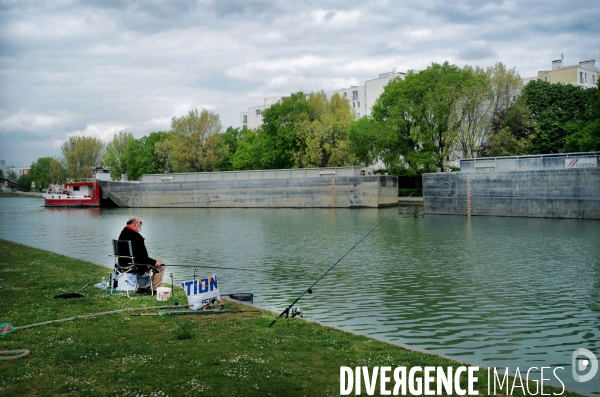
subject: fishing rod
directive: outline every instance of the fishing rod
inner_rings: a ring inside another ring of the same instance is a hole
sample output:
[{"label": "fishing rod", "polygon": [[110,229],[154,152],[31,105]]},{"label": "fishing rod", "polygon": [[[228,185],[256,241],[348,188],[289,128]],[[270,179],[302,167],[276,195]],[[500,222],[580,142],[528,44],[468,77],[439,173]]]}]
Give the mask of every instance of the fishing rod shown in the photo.
[{"label": "fishing rod", "polygon": [[[367,237],[380,225],[393,213],[400,207],[397,206],[378,223],[365,235],[353,246],[341,257],[328,269],[309,287],[285,309],[269,324],[269,327],[272,327],[279,319],[285,315],[287,318],[290,313],[290,309],[307,293],[312,294],[312,288],[327,274],[353,250],[357,246]],[[293,318],[297,315],[301,316],[301,310],[295,310],[291,312]]]},{"label": "fishing rod", "polygon": [[205,268],[224,269],[233,270],[250,271],[255,272],[259,271],[257,269],[239,268],[228,267],[216,266],[195,265],[176,265],[166,264],[166,266],[170,267],[174,267],[195,268]]}]

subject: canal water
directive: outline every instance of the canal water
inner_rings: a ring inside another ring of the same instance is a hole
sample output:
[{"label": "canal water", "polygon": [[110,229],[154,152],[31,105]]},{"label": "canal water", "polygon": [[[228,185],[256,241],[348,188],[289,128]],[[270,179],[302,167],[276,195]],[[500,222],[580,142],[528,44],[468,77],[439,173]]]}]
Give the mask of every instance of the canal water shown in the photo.
[{"label": "canal water", "polygon": [[[572,375],[572,352],[578,348],[585,348],[600,356],[600,221],[424,215],[422,208],[401,208],[378,227],[317,284],[312,295],[306,295],[299,303],[305,316],[329,324],[459,358],[469,362],[524,372],[531,367],[565,367],[556,373],[568,389],[600,394],[600,372],[588,383],[575,382]],[[112,267],[110,240],[118,236],[128,216],[139,215],[143,222],[142,232],[151,256],[163,258],[170,266],[176,284],[192,278],[197,265],[199,275],[218,274],[221,293],[252,292],[257,305],[279,312],[286,307],[389,213],[392,209],[126,209],[46,209],[39,198],[1,198],[0,203],[0,238],[83,259],[107,267]],[[202,268],[212,265],[221,269]]]}]

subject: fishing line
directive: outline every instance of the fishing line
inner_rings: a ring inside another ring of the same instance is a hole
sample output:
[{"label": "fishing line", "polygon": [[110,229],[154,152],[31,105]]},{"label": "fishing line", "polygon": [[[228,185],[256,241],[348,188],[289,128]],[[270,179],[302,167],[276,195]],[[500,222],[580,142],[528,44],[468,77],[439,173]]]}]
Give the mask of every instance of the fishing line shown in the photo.
[{"label": "fishing line", "polygon": [[220,266],[190,265],[175,265],[167,264],[165,266],[171,267],[175,267],[196,268],[204,268],[223,269],[234,270],[249,271],[256,272],[260,270],[256,269],[241,268],[225,267]]},{"label": "fishing line", "polygon": [[[327,270],[291,304],[278,315],[269,325],[269,327],[273,326],[281,317],[285,315],[288,316],[292,307],[307,293],[312,294],[312,288],[327,274],[353,250],[357,246],[367,237],[380,225],[393,213],[400,207],[398,205],[366,234]],[[297,312],[293,312],[292,316],[298,315]]]}]

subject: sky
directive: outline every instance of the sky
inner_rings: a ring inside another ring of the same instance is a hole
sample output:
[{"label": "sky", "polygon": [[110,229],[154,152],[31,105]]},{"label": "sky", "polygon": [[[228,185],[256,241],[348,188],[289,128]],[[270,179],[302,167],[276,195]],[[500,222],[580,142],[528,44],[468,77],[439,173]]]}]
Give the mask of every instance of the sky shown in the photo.
[{"label": "sky", "polygon": [[263,98],[323,90],[329,95],[335,90],[360,85],[384,72],[426,69],[432,62],[487,67],[499,62],[517,70],[522,77],[535,77],[538,70],[551,69],[551,61],[564,56],[564,65],[574,65],[581,61],[596,60],[596,67],[600,67],[600,2],[596,0],[494,1],[472,0],[439,1],[293,0],[154,0],[136,1],[114,0],[62,0],[44,1],[0,0],[0,159],[6,160],[7,166],[26,167],[41,157],[61,157],[61,146],[71,136],[97,137],[107,143],[121,130],[139,138],[154,131],[169,131],[172,117],[184,117],[190,110],[206,108],[219,115],[223,128],[240,126],[240,113],[263,104]]}]

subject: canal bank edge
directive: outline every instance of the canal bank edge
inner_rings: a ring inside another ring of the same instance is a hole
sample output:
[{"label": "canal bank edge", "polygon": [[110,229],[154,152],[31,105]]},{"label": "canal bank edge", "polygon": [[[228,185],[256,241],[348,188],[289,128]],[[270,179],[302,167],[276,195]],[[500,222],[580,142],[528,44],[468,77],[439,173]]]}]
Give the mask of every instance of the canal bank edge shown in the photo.
[{"label": "canal bank edge", "polygon": [[[57,317],[71,315],[73,310],[80,310],[84,307],[88,308],[83,301],[68,302],[48,299],[40,300],[36,308],[26,303],[22,299],[32,299],[32,295],[52,295],[58,287],[69,290],[82,283],[85,278],[97,279],[108,268],[24,245],[13,243],[0,239],[0,251],[7,262],[0,262],[2,269],[0,273],[3,283],[7,285],[7,279],[12,278],[17,284],[11,287],[15,296],[8,297],[4,310],[16,305],[25,305],[27,313],[25,317],[38,316],[43,316],[52,313]],[[327,385],[334,388],[339,385],[339,374],[336,370],[333,376],[329,365],[325,370],[317,364],[324,359],[337,364],[346,365],[355,362],[357,353],[359,361],[369,358],[369,365],[389,365],[384,362],[371,362],[372,355],[379,358],[374,361],[382,360],[392,354],[395,364],[411,363],[415,365],[453,365],[465,363],[465,360],[457,360],[450,357],[383,339],[354,332],[309,320],[303,323],[309,324],[313,323],[320,327],[314,329],[310,327],[302,334],[300,339],[296,340],[297,345],[287,352],[292,363],[302,362],[303,366],[297,367],[291,372],[303,372],[304,367],[311,368],[310,375],[318,376],[320,369],[323,376],[328,376]],[[68,367],[56,367],[56,363],[46,361],[51,359],[42,354],[45,349],[51,348],[43,343],[44,338],[43,330],[35,333],[24,329],[23,333],[13,333],[8,337],[0,338],[0,346],[13,346],[17,344],[33,344],[33,354],[28,360],[34,360],[40,374],[26,379],[16,375],[12,377],[12,371],[20,372],[18,363],[6,362],[3,370],[8,380],[21,379],[32,385],[36,385],[36,378],[42,377],[42,373],[50,373],[53,379],[63,379],[63,372],[68,375],[77,364],[72,362]],[[300,319],[291,320],[293,323],[284,324],[268,332],[267,324],[276,313],[272,313],[266,316],[262,315],[259,320],[238,324],[238,326],[249,327],[244,331],[237,329],[235,335],[249,331],[256,338],[272,338],[272,332],[278,332],[280,337],[292,338],[295,333],[301,332],[307,327],[297,323]],[[118,302],[122,305],[133,302],[125,298],[119,299],[106,300],[106,293],[101,290],[86,290],[85,294],[91,296],[95,311],[114,309],[114,304]],[[332,354],[317,347],[324,343],[324,335],[328,335],[332,332],[326,329],[341,333],[333,340],[345,340],[342,350],[331,347]],[[208,336],[212,335],[216,340],[212,343],[218,343],[220,328],[224,332],[228,331],[229,323],[236,320],[232,317],[227,321],[218,321],[224,317],[214,317]],[[105,333],[96,332],[92,329],[87,335],[86,343],[90,346],[103,346],[106,342],[104,337]],[[53,335],[53,339],[61,340],[72,337],[66,326],[56,325],[53,331],[47,330]],[[102,380],[103,374],[97,372],[95,368],[90,368],[89,373],[84,373],[89,384],[105,384]],[[228,340],[224,344],[219,346],[221,356],[224,357],[228,354],[237,355],[236,345]],[[111,316],[103,319],[103,325],[107,331],[114,325],[120,327],[124,319]],[[44,274],[26,277],[29,271],[39,269],[41,259],[52,264]],[[136,378],[141,383],[151,381],[150,377],[157,377],[153,369],[146,374],[139,372]],[[298,373],[298,377],[286,378],[286,384],[296,390],[293,386],[295,381],[304,381],[305,374]],[[147,352],[140,351],[140,355],[150,355],[154,352],[150,345],[142,344],[137,347]],[[157,305],[154,297],[141,297],[135,303],[145,302],[150,305]],[[144,340],[151,342],[158,337],[153,331],[147,335],[143,334]],[[178,365],[185,365],[190,360],[186,357],[180,358],[176,354],[172,360],[183,360]],[[310,353],[313,349],[311,346],[318,350],[317,361],[313,363]],[[380,347],[369,344],[370,340],[385,343]],[[181,381],[177,374],[173,374],[172,384]],[[343,335],[355,335],[365,339],[356,339],[344,337]],[[82,367],[77,366],[76,370],[83,370],[87,366],[86,362],[81,362]],[[178,316],[173,321],[180,323],[184,321],[183,316]],[[149,317],[146,321],[158,321],[159,317]],[[3,313],[3,322],[12,320],[5,317],[8,313]],[[90,320],[82,319],[85,324],[95,324]],[[0,389],[6,391],[6,380]],[[566,392],[566,396],[577,395],[573,392]],[[50,320],[47,318],[37,318],[36,321]],[[259,373],[261,379],[266,379],[265,374]],[[310,393],[310,390],[302,390],[302,394]],[[114,360],[110,357],[105,358],[114,364]],[[235,302],[235,305],[244,306],[241,302]],[[17,285],[30,286],[24,289]],[[47,387],[51,387],[52,382],[48,381]],[[78,272],[77,267],[85,266]],[[227,381],[228,377],[218,377]],[[384,353],[379,357],[382,347]],[[15,279],[15,277],[25,278],[21,280]],[[31,277],[37,278],[32,283]],[[32,343],[31,337],[37,340]],[[194,355],[194,351],[190,351],[190,355]],[[66,278],[65,272],[70,272]],[[210,366],[204,369],[210,371]],[[48,369],[54,367],[54,372]],[[37,354],[35,350],[43,352]],[[30,346],[18,346],[26,348]],[[392,352],[386,349],[396,350]]]}]

